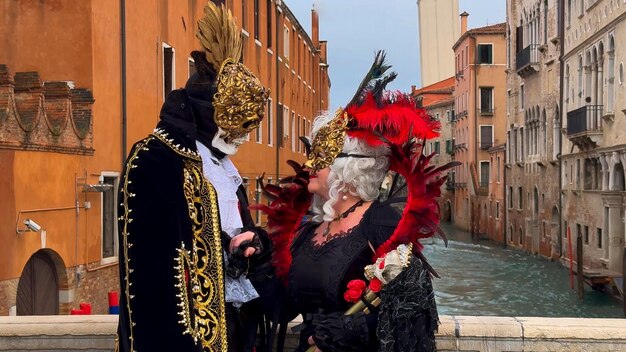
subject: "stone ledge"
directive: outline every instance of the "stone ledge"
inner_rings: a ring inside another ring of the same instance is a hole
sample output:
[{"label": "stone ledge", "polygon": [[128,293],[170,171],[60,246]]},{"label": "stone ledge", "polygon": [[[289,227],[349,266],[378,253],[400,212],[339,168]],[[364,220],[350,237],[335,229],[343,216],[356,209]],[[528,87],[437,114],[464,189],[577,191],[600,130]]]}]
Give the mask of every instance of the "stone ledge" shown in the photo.
[{"label": "stone ledge", "polygon": [[[447,316],[440,316],[441,322],[437,336],[437,347],[440,352],[453,351],[565,351],[575,352],[626,351],[626,319],[551,318],[535,317],[448,316]],[[38,316],[0,317],[0,351],[80,351],[109,352],[113,350],[118,317],[114,315],[91,315],[89,316]],[[289,329],[286,347],[291,346],[297,339]],[[290,323],[290,327],[300,322],[295,320]]]}]

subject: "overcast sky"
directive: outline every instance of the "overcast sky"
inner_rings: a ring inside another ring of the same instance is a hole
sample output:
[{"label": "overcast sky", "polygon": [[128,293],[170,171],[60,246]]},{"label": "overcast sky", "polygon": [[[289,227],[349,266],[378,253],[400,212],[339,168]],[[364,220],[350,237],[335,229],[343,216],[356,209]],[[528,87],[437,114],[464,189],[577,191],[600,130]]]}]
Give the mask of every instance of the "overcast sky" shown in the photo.
[{"label": "overcast sky", "polygon": [[[351,98],[371,63],[377,50],[382,49],[387,50],[387,59],[399,76],[388,88],[409,92],[412,84],[420,87],[418,13],[416,0],[283,0],[287,5],[303,27],[311,34],[311,9],[315,3],[320,19],[320,40],[328,40],[328,59],[330,67],[331,91],[330,105],[331,111],[346,104]],[[459,10],[469,12],[468,28],[473,28],[503,22],[506,17],[506,0],[459,0]]]}]

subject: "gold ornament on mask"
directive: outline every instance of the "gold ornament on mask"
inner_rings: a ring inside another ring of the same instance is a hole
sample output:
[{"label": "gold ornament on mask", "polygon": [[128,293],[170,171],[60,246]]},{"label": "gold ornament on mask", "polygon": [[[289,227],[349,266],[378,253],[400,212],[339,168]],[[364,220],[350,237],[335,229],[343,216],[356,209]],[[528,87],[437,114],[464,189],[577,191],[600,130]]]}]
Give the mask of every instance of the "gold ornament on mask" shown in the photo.
[{"label": "gold ornament on mask", "polygon": [[217,88],[213,103],[215,111],[214,115],[215,123],[227,133],[224,139],[228,142],[237,139],[241,139],[258,127],[265,113],[265,105],[268,99],[269,91],[263,87],[257,78],[242,64],[227,59],[222,66],[218,75]]},{"label": "gold ornament on mask", "polygon": [[241,31],[237,27],[231,12],[223,5],[218,6],[209,0],[204,8],[204,17],[198,21],[198,30],[196,34],[204,50],[207,61],[218,71],[216,92],[213,103],[215,110],[214,117],[216,124],[227,134],[221,137],[228,143],[241,139],[258,127],[264,115],[265,105],[269,96],[269,90],[263,87],[257,77],[247,68],[243,64],[239,63],[242,51]]},{"label": "gold ornament on mask", "polygon": [[311,150],[308,155],[308,159],[305,163],[304,166],[316,171],[323,169],[331,165],[343,148],[349,119],[346,113],[341,108],[337,110],[334,118],[324,126],[319,129],[316,133],[311,146]]}]

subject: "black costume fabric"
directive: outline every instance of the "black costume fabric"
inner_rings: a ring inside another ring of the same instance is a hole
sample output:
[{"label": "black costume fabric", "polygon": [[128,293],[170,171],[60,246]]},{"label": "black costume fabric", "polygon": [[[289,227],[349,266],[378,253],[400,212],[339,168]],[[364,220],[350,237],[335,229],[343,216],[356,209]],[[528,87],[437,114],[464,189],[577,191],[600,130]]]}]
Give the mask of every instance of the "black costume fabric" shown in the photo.
[{"label": "black costume fabric", "polygon": [[289,274],[289,295],[298,312],[302,314],[305,320],[305,326],[301,334],[301,339],[298,351],[305,351],[309,346],[307,338],[312,335],[317,335],[316,326],[329,326],[329,319],[336,321],[336,326],[351,327],[343,332],[333,331],[323,333],[327,338],[318,335],[319,343],[331,343],[326,347],[334,351],[376,351],[378,347],[375,338],[376,324],[375,319],[357,316],[342,321],[338,321],[351,304],[345,301],[343,296],[348,282],[354,279],[364,279],[364,267],[371,263],[372,252],[368,240],[375,247],[384,242],[392,233],[399,219],[400,215],[395,209],[386,204],[374,202],[364,214],[360,223],[349,231],[337,235],[320,246],[313,242],[314,232],[318,225],[310,223],[303,227],[294,242],[292,249],[292,264]]},{"label": "black costume fabric", "polygon": [[380,291],[381,305],[379,309],[377,334],[380,345],[378,351],[385,352],[419,351],[426,352],[436,351],[435,334],[439,322],[434,293],[429,273],[418,258],[413,257],[408,267]]},{"label": "black costume fabric", "polygon": [[227,343],[224,288],[223,252],[220,231],[216,192],[202,175],[202,162],[196,151],[195,138],[195,125],[188,98],[184,90],[177,90],[169,94],[161,112],[161,119],[154,133],[134,145],[127,160],[120,183],[119,229],[121,294],[118,333],[118,351],[167,351],[225,351]]}]

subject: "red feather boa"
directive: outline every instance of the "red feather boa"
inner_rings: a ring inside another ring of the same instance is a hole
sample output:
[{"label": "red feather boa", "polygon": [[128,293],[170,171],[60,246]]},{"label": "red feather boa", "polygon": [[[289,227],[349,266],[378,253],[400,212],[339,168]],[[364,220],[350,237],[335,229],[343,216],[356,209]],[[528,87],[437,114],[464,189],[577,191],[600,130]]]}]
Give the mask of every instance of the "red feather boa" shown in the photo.
[{"label": "red feather boa", "polygon": [[250,209],[261,211],[267,215],[268,236],[272,243],[272,264],[275,269],[275,273],[286,286],[287,278],[292,259],[291,252],[291,246],[295,233],[311,203],[312,195],[308,192],[307,188],[309,181],[309,173],[303,169],[300,165],[291,160],[287,163],[295,170],[296,174],[292,177],[284,178],[279,185],[268,184],[263,187],[266,194],[275,199],[268,205],[258,204],[250,206]]}]

